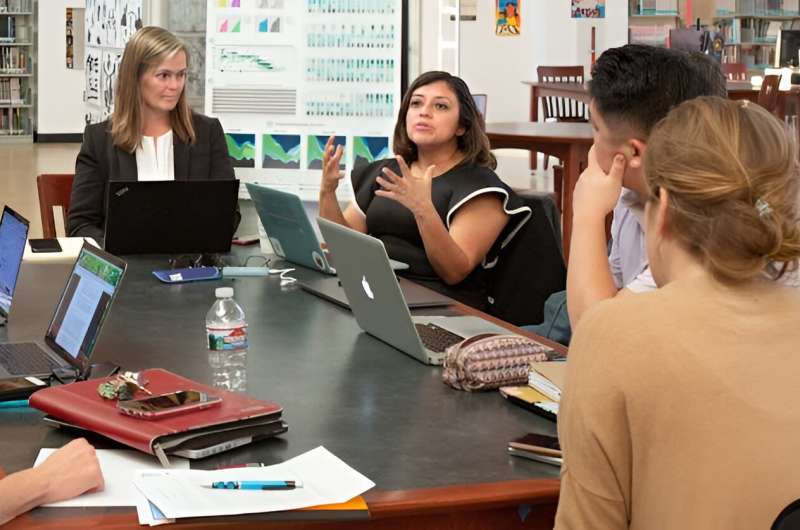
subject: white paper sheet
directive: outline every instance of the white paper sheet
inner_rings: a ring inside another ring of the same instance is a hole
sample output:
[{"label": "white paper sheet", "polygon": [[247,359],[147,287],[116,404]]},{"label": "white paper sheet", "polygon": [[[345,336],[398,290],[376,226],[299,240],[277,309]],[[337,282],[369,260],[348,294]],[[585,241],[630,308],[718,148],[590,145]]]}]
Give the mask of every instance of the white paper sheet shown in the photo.
[{"label": "white paper sheet", "polygon": [[[211,471],[189,470],[156,470],[139,472],[134,480],[136,487],[169,518],[193,517],[255,513],[289,510],[318,505],[345,502],[374,487],[374,483],[321,446],[283,463],[262,468],[241,468]],[[304,487],[283,491],[219,490],[202,487],[216,481],[225,481],[230,480],[301,480]]]},{"label": "white paper sheet", "polygon": [[[111,506],[136,506],[140,494],[132,482],[138,470],[153,469],[163,469],[155,457],[131,450],[96,450],[105,483],[105,487],[103,491],[85,494],[75,498],[46,505],[50,507],[88,507]],[[189,460],[174,457],[169,460],[173,469],[189,469]],[[43,448],[39,453],[33,466],[37,466],[57,449]]]},{"label": "white paper sheet", "polygon": [[174,523],[175,519],[167,519],[154,504],[149,501],[143,494],[137,490],[137,501],[136,505],[139,524],[142,525],[156,526],[164,524]]}]

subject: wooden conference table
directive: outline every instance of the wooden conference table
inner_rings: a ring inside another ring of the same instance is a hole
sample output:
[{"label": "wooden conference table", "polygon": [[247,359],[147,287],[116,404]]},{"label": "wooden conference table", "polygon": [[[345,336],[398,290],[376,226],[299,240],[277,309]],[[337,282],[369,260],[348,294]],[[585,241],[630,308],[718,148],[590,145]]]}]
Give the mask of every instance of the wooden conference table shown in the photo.
[{"label": "wooden conference table", "polygon": [[[551,528],[558,495],[558,468],[505,455],[506,442],[528,432],[555,433],[555,424],[504,401],[498,392],[470,393],[453,390],[441,382],[441,368],[426,366],[361,331],[351,313],[292,286],[280,287],[278,278],[242,278],[168,286],[157,282],[150,271],[166,267],[166,257],[129,257],[129,269],[97,345],[93,361],[116,362],[128,370],[163,367],[204,383],[218,384],[237,379],[251,396],[281,403],[290,430],[283,435],[192,463],[193,467],[208,468],[245,462],[277,463],[322,445],[378,484],[365,495],[371,518],[360,521],[341,520],[276,522],[257,515],[181,522],[181,528],[409,528]],[[0,340],[20,341],[41,338],[71,265],[24,263],[8,327],[0,329]],[[0,467],[10,473],[31,465],[41,447],[59,447],[71,439],[70,435],[43,425],[40,412],[29,408],[0,409]],[[206,350],[204,320],[218,286],[234,286],[235,297],[247,313],[250,347],[245,364],[230,363]],[[39,508],[12,521],[5,529],[139,528],[134,508]],[[100,438],[90,438],[99,448],[120,447]]]}]

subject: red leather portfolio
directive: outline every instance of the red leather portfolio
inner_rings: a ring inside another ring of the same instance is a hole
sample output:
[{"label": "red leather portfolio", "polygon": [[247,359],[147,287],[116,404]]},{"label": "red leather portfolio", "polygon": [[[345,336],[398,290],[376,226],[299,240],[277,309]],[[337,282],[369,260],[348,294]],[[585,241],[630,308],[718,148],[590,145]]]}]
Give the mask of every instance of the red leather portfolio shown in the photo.
[{"label": "red leather portfolio", "polygon": [[[97,392],[98,385],[107,379],[96,379],[47,388],[33,394],[30,399],[30,406],[75,426],[97,433],[144,452],[156,455],[162,463],[166,462],[165,453],[173,452],[201,437],[208,437],[216,442],[227,436],[230,440],[240,439],[244,433],[250,436],[257,436],[259,431],[274,434],[276,422],[280,424],[282,409],[278,404],[255,399],[243,394],[231,392],[201,384],[162,369],[150,369],[142,372],[142,378],[148,382],[146,388],[155,395],[181,390],[196,390],[223,398],[220,405],[200,410],[186,412],[157,419],[141,419],[121,414],[117,409],[117,401],[104,399]],[[134,398],[146,397],[145,392],[137,391]]]}]

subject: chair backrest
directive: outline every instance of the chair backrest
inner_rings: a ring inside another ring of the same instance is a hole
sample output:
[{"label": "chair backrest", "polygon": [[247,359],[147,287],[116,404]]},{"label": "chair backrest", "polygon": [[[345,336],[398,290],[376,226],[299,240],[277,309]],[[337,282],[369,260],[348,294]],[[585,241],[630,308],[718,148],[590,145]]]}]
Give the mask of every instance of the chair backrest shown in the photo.
[{"label": "chair backrest", "polygon": [[[544,97],[542,103],[544,120],[555,119],[559,121],[587,121],[588,117],[587,109],[585,104],[574,99],[554,97]],[[584,66],[538,66],[537,71],[538,81],[549,83],[584,83]]]},{"label": "chair backrest", "polygon": [[724,74],[727,80],[734,81],[748,81],[748,72],[747,65],[740,63],[723,63],[721,66],[723,74]]},{"label": "chair backrest", "polygon": [[757,103],[773,114],[777,109],[778,104],[779,88],[781,77],[780,75],[765,75],[758,96]]},{"label": "chair backrest", "polygon": [[42,174],[37,177],[37,186],[39,199],[40,213],[44,238],[57,238],[53,206],[60,206],[63,211],[64,226],[66,227],[70,201],[71,192],[74,174]]},{"label": "chair backrest", "polygon": [[566,289],[566,271],[560,247],[560,215],[550,194],[527,194],[519,196],[532,210],[532,216],[500,253],[495,265],[487,271],[488,313],[516,325],[537,324],[543,320],[545,302],[551,294]]}]

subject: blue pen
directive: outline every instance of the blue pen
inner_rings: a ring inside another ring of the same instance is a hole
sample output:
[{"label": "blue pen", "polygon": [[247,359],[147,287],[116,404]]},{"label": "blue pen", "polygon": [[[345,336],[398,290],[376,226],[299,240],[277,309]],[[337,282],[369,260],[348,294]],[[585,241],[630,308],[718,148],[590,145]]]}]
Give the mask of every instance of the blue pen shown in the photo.
[{"label": "blue pen", "polygon": [[209,486],[203,486],[215,489],[230,489],[253,490],[289,490],[302,487],[302,482],[290,480],[274,480],[270,481],[220,481],[214,482]]}]

